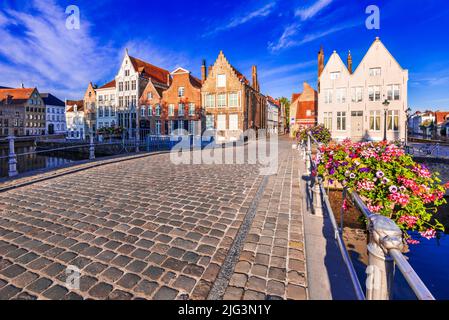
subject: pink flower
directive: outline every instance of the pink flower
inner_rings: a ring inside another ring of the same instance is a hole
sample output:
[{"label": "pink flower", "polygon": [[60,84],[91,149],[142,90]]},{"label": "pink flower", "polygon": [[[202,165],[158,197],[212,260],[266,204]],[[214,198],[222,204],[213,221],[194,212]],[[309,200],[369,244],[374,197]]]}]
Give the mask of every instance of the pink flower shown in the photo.
[{"label": "pink flower", "polygon": [[424,232],[420,232],[421,236],[427,239],[428,240],[432,239],[436,237],[436,231],[433,229],[428,229],[428,230]]},{"label": "pink flower", "polygon": [[406,224],[408,228],[413,229],[417,222],[418,222],[419,218],[414,216],[402,216],[398,219],[398,223],[402,224]]},{"label": "pink flower", "polygon": [[382,205],[376,205],[378,206],[368,204],[367,206],[370,211],[374,213],[379,213],[383,207]]},{"label": "pink flower", "polygon": [[406,240],[408,244],[415,245],[420,244],[420,241],[412,239],[408,239]]},{"label": "pink flower", "polygon": [[349,210],[348,209],[347,200],[346,199],[343,201],[342,208],[345,212]]},{"label": "pink flower", "polygon": [[409,195],[400,193],[393,193],[388,196],[388,198],[389,200],[398,204],[402,206],[402,207],[406,207],[410,201],[410,199]]}]

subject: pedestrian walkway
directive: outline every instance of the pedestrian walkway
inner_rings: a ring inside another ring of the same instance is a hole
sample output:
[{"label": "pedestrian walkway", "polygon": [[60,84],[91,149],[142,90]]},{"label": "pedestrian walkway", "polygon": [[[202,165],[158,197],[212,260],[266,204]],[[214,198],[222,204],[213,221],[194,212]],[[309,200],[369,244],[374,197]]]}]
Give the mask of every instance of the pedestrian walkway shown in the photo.
[{"label": "pedestrian walkway", "polygon": [[[264,299],[303,299],[307,298],[302,217],[299,182],[299,161],[297,151],[292,150],[290,140],[281,137],[280,145],[279,174],[268,177],[260,176],[258,165],[174,165],[167,154],[163,154],[109,163],[56,177],[46,176],[47,180],[27,180],[28,184],[0,193],[0,299],[207,299],[212,294],[217,282],[224,283],[223,295],[215,298]],[[221,274],[232,253],[237,234],[243,241],[228,281],[222,282]],[[67,269],[70,265],[80,269],[80,289],[67,288]]]}]

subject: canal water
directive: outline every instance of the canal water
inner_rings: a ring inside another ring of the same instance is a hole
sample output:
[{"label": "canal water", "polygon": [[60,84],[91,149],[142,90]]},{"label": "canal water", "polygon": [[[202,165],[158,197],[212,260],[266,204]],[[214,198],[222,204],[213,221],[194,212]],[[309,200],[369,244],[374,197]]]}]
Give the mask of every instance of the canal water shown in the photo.
[{"label": "canal water", "polygon": [[[440,233],[437,239],[428,240],[424,238],[421,238],[419,234],[412,234],[413,238],[419,240],[421,244],[415,245],[409,245],[408,251],[405,255],[414,269],[437,300],[449,300],[449,226],[447,223],[449,216],[449,204],[440,208],[438,215],[439,220],[446,226],[446,233]],[[344,227],[343,238],[363,288],[365,291],[366,272],[368,257],[366,248],[368,239],[364,226],[360,219],[360,213],[354,207],[350,206],[349,211],[344,214]],[[400,271],[396,268],[393,295],[394,300],[412,300],[416,298]],[[340,206],[342,197],[340,192],[332,192],[331,190],[330,195],[331,201],[337,221],[340,221]]]},{"label": "canal water", "polygon": [[[69,154],[61,152],[56,152],[48,153],[42,152],[36,153],[36,147],[32,145],[25,145],[21,146],[17,146],[15,151],[17,155],[17,169],[19,173],[29,172],[41,169],[49,169],[61,167],[76,161],[85,159],[86,158],[78,154]],[[8,155],[9,151],[7,147],[0,147],[0,177],[8,177]]]}]

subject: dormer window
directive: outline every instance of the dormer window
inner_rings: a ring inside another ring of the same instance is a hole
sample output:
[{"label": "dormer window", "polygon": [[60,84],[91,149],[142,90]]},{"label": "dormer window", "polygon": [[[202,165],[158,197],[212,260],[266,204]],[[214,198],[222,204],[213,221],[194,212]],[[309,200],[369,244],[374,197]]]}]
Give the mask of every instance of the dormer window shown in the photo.
[{"label": "dormer window", "polygon": [[130,70],[128,69],[126,70],[125,71],[125,76],[127,76],[127,78],[130,74]]},{"label": "dormer window", "polygon": [[226,75],[224,74],[220,74],[218,75],[217,76],[217,88],[222,88],[226,87]]},{"label": "dormer window", "polygon": [[381,74],[381,68],[370,68],[369,73],[370,76],[372,77],[376,76],[380,76]]},{"label": "dormer window", "polygon": [[153,95],[150,91],[147,95],[147,100],[149,100],[153,99]]},{"label": "dormer window", "polygon": [[341,72],[339,71],[337,72],[331,72],[330,74],[331,80],[335,80],[340,78],[341,74]]},{"label": "dormer window", "polygon": [[178,97],[183,97],[185,92],[185,88],[183,87],[179,87],[178,90]]}]

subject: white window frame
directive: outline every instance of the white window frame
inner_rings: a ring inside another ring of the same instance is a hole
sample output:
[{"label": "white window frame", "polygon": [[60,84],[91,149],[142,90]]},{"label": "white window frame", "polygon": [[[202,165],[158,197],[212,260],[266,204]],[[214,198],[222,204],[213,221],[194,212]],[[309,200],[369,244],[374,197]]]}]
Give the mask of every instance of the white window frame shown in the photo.
[{"label": "white window frame", "polygon": [[178,87],[178,97],[184,97],[185,91],[185,87]]},{"label": "white window frame", "polygon": [[226,93],[221,93],[217,94],[217,106],[218,108],[222,108],[227,106],[226,99],[226,95],[227,97]]},{"label": "white window frame", "polygon": [[226,114],[221,114],[217,115],[217,130],[222,131],[228,130],[227,129],[227,119]]},{"label": "white window frame", "polygon": [[229,130],[235,131],[239,130],[239,118],[238,114],[230,114],[229,117]]},{"label": "white window frame", "polygon": [[341,75],[341,72],[339,71],[335,71],[337,72],[330,72],[330,78],[331,80],[335,80],[340,79]]},{"label": "white window frame", "polygon": [[225,88],[226,86],[226,74],[218,74],[217,76],[217,80],[216,82],[217,88]]},{"label": "white window frame", "polygon": [[346,131],[347,127],[347,119],[346,112],[342,111],[343,112],[337,112],[337,131]]},{"label": "white window frame", "polygon": [[229,107],[239,107],[239,97],[238,93],[234,93],[229,93],[229,98],[228,96],[229,102]]},{"label": "white window frame", "polygon": [[[381,112],[379,111],[370,111],[369,125],[370,131],[379,132],[381,131]],[[380,120],[379,121],[377,124],[376,120]]]}]

